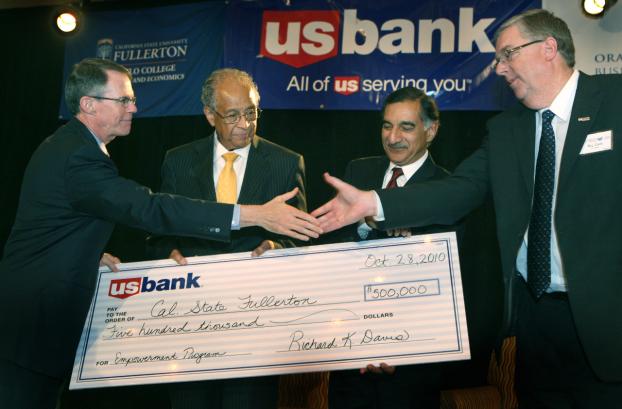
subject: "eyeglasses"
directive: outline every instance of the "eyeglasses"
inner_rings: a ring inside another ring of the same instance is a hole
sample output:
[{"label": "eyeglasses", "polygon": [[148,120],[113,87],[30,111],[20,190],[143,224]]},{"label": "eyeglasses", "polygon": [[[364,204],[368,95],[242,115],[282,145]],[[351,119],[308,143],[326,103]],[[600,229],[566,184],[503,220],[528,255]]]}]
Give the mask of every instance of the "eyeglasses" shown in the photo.
[{"label": "eyeglasses", "polygon": [[538,43],[545,41],[543,40],[535,40],[516,47],[505,49],[501,51],[502,55],[497,55],[494,60],[492,65],[492,69],[496,71],[498,64],[503,63],[511,62],[514,55],[523,48]]},{"label": "eyeglasses", "polygon": [[261,110],[257,108],[246,109],[243,113],[237,112],[237,111],[227,115],[223,115],[215,110],[211,110],[216,114],[223,119],[226,124],[234,124],[238,123],[242,115],[249,122],[256,120],[260,116]]},{"label": "eyeglasses", "polygon": [[124,106],[127,106],[131,104],[136,104],[137,98],[135,97],[129,97],[125,96],[117,98],[113,98],[98,96],[87,96],[93,98],[100,100],[107,100],[114,101]]}]

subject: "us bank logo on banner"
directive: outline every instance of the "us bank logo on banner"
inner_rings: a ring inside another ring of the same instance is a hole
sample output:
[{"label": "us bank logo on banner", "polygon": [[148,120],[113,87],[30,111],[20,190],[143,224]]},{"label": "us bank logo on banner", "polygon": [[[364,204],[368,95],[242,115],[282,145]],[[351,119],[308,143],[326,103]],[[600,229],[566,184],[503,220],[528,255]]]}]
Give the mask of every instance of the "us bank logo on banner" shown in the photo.
[{"label": "us bank logo on banner", "polygon": [[[112,60],[128,68],[133,77],[133,86],[137,99],[138,112],[136,116],[197,115],[202,114],[200,95],[202,82],[209,73],[221,66],[225,10],[225,2],[210,2],[128,11],[91,12],[79,35],[67,41],[65,57],[65,79],[74,64],[87,57],[96,57]],[[63,102],[61,109],[61,117],[68,118],[69,114]]]},{"label": "us bank logo on banner", "polygon": [[247,70],[253,74],[261,90],[263,108],[281,109],[378,109],[387,94],[403,86],[415,86],[435,96],[442,109],[487,110],[501,109],[507,92],[490,67],[494,53],[493,33],[506,19],[527,9],[540,7],[542,2],[531,0],[501,0],[493,2],[485,0],[420,1],[394,0],[380,3],[376,1],[331,1],[323,0],[286,2],[275,1],[252,2],[237,0],[229,5],[227,21],[236,21],[225,28],[225,64]]}]

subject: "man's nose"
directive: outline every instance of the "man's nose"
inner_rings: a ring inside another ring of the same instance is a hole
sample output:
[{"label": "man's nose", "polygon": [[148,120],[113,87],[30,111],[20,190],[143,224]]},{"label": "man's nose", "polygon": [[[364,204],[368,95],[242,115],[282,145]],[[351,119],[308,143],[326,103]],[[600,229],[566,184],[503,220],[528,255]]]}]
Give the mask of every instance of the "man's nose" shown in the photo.
[{"label": "man's nose", "polygon": [[499,60],[495,68],[495,73],[500,76],[502,76],[506,75],[508,66],[507,64],[507,60],[503,59],[501,60]]},{"label": "man's nose", "polygon": [[387,138],[389,143],[391,143],[392,144],[401,140],[400,132],[398,127],[393,127],[395,128],[391,129],[389,133]]},{"label": "man's nose", "polygon": [[247,120],[246,116],[244,115],[240,115],[240,117],[236,124],[237,127],[244,128],[248,128],[250,125],[252,121]]}]

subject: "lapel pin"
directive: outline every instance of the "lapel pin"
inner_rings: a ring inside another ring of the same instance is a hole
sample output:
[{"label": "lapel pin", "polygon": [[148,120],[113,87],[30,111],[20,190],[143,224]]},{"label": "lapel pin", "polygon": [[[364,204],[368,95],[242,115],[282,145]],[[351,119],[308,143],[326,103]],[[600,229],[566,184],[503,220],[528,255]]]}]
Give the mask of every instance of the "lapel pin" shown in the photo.
[{"label": "lapel pin", "polygon": [[584,117],[579,117],[578,120],[579,122],[583,122],[590,121],[591,118],[588,116]]}]

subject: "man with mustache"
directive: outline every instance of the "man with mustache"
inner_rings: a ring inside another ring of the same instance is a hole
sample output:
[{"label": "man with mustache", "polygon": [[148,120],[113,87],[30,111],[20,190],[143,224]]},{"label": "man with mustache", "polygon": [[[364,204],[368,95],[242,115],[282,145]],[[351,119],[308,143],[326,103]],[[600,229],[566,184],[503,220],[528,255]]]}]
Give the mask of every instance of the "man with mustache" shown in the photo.
[{"label": "man with mustache", "polygon": [[[427,149],[435,137],[440,126],[438,108],[433,98],[413,86],[393,91],[383,102],[381,133],[382,145],[386,155],[362,158],[351,161],[346,168],[344,179],[358,188],[366,190],[379,188],[390,189],[425,181],[442,179],[448,175],[447,171],[435,164]],[[383,364],[379,367],[370,366],[361,372],[355,370],[337,371],[330,373],[329,398],[329,407],[343,409],[377,409],[400,408],[435,409],[439,408],[440,380],[440,368],[438,364],[411,365],[394,368]],[[385,231],[372,230],[363,219],[353,227],[344,229],[336,234],[344,241],[353,241],[384,238],[391,236],[406,236],[451,230],[448,226],[426,226],[412,229],[404,228]]]},{"label": "man with mustache", "polygon": [[311,214],[320,216],[321,226],[328,231],[372,215],[389,228],[451,222],[481,205],[487,193],[493,197],[505,290],[504,335],[515,334],[517,343],[516,384],[520,408],[583,409],[620,407],[622,391],[622,356],[620,345],[622,338],[622,256],[621,247],[622,213],[618,210],[622,199],[622,153],[615,141],[622,133],[622,75],[589,76],[574,69],[574,46],[570,31],[565,22],[546,10],[535,9],[512,17],[500,26],[495,37],[496,56],[493,65],[497,74],[505,79],[520,103],[490,120],[483,144],[446,179],[397,190],[361,191],[326,174],[326,180],[338,190],[337,197]]}]

